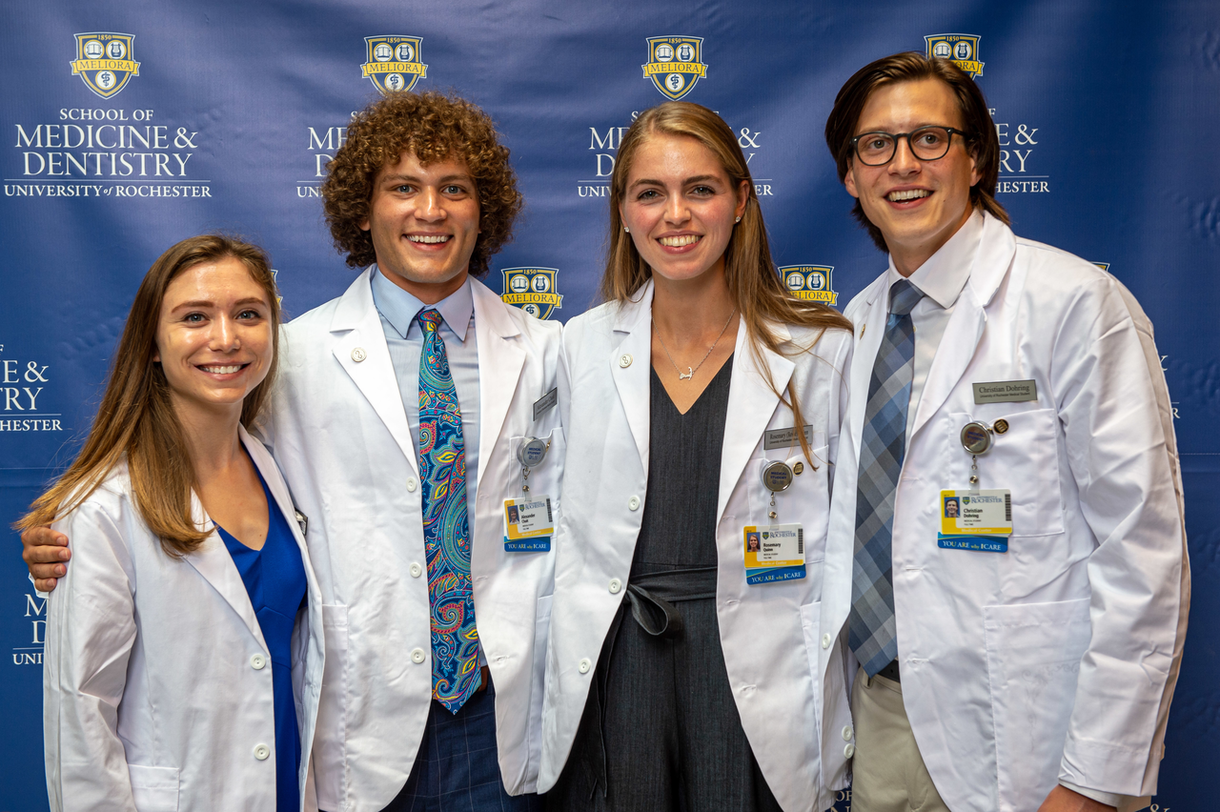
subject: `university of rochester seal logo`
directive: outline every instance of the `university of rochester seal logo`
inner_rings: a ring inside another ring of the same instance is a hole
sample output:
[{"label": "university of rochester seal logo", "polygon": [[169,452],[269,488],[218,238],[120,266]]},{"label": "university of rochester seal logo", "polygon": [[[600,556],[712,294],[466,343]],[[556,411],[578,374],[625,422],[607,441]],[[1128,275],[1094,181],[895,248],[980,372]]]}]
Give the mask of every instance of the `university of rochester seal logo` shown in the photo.
[{"label": "university of rochester seal logo", "polygon": [[380,92],[385,93],[411,90],[419,78],[426,76],[427,66],[421,62],[421,38],[397,35],[366,37],[367,61],[361,66],[363,75],[368,78]]},{"label": "university of rochester seal logo", "polygon": [[976,35],[951,33],[925,36],[928,58],[936,57],[949,59],[973,78],[982,75],[984,63],[979,60],[979,45],[980,37]]},{"label": "university of rochester seal logo", "polygon": [[837,305],[837,293],[832,289],[831,278],[834,266],[808,265],[790,265],[779,268],[780,275],[786,287],[795,298],[822,302],[832,306]]},{"label": "university of rochester seal logo", "polygon": [[648,54],[649,62],[643,65],[644,78],[651,79],[657,89],[669,99],[678,100],[694,89],[700,78],[706,77],[707,65],[702,63],[702,38],[685,36],[648,37]]},{"label": "university of rochester seal logo", "polygon": [[562,296],[556,292],[556,281],[558,270],[553,268],[525,267],[503,268],[503,292],[501,298],[505,303],[519,307],[528,313],[540,319],[548,319],[555,308],[561,308]]},{"label": "university of rochester seal logo", "polygon": [[133,57],[133,35],[113,32],[76,33],[77,58],[70,63],[74,75],[79,75],[89,89],[102,98],[111,98],[124,88],[131,76],[139,76],[139,64]]}]

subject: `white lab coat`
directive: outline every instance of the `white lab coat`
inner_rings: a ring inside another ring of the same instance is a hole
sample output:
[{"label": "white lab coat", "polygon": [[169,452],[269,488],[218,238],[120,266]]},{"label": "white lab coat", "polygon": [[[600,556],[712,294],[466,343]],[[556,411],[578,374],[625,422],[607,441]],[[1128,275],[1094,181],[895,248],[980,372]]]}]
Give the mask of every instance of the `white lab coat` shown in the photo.
[{"label": "white lab coat", "polygon": [[[1090,789],[1139,797],[1155,791],[1165,725],[1185,631],[1189,584],[1177,466],[1163,378],[1142,310],[1138,328],[1117,281],[1083,260],[1041,244],[1015,238],[1010,229],[987,214],[979,251],[936,352],[916,414],[896,498],[893,526],[894,595],[904,704],[924,762],[944,801],[953,810],[1035,810],[1059,780]],[[856,325],[857,345],[851,370],[852,401],[837,472],[835,511],[827,557],[823,626],[843,636],[850,608],[857,459],[871,371],[885,327],[888,305],[884,275],[854,298],[846,312]],[[971,419],[992,424],[1001,417],[1011,426],[978,461],[980,487],[1011,489],[1013,530],[1007,554],[948,550],[937,546],[939,490],[969,488],[971,457],[962,448],[958,432]],[[1037,401],[975,405],[972,383],[1035,379]]]},{"label": "white lab coat", "polygon": [[[283,332],[279,386],[261,433],[284,472],[298,507],[309,518],[308,544],[323,592],[327,654],[314,763],[320,807],[335,812],[381,810],[405,785],[421,743],[432,695],[430,617],[417,454],[370,285],[370,269],[359,275],[344,295],[288,323]],[[471,566],[477,627],[497,695],[496,718],[500,767],[505,786],[511,794],[535,791],[540,749],[537,732],[542,696],[542,671],[553,574],[553,553],[505,552],[503,500],[521,495],[521,466],[515,457],[518,446],[531,435],[551,441],[550,453],[530,474],[531,495],[549,494],[557,511],[564,447],[558,409],[552,408],[533,419],[533,404],[555,387],[561,325],[535,318],[504,303],[482,283],[472,280],[480,385],[479,471]]]},{"label": "white lab coat", "polygon": [[[781,392],[794,383],[807,425],[812,425],[816,468],[803,458],[799,444],[764,451],[764,431],[793,428],[793,416],[764,381],[743,329],[738,330],[723,443],[717,518],[718,574],[716,603],[722,649],[742,725],[767,783],[784,810],[822,810],[832,805],[832,788],[844,786],[851,729],[841,647],[820,629],[820,606],[832,470],[846,393],[842,378],[850,355],[851,337],[846,330],[820,332],[776,325],[787,349],[814,346],[811,352],[784,356],[763,350],[763,360]],[[559,402],[574,415],[568,426],[564,516],[561,520],[543,719],[543,764],[539,787],[543,792],[555,784],[569,755],[607,631],[624,597],[644,510],[648,473],[652,286],[650,282],[636,303],[605,305],[572,320],[565,329]],[[761,469],[774,460],[804,461],[804,471],[775,499],[779,522],[804,525],[807,578],[748,587],[744,567],[743,526],[768,524],[770,493],[761,483]],[[818,655],[833,646],[841,667],[819,680]],[[829,747],[822,747],[819,732],[825,728]]]},{"label": "white lab coat", "polygon": [[[223,541],[215,531],[192,553],[177,559],[168,555],[141,519],[132,498],[126,465],[121,463],[79,508],[54,526],[72,540],[73,561],[48,601],[44,673],[44,743],[51,810],[137,810],[141,812],[275,809],[276,765],[272,667],[268,650],[244,583]],[[306,782],[323,668],[322,601],[284,482],[266,450],[242,430],[242,439],[277,503],[268,509],[283,511],[300,549],[308,582],[308,610],[299,613],[292,644],[294,694],[302,747],[300,778],[302,808],[317,808]],[[211,525],[199,500],[192,496],[193,519],[202,526]]]}]

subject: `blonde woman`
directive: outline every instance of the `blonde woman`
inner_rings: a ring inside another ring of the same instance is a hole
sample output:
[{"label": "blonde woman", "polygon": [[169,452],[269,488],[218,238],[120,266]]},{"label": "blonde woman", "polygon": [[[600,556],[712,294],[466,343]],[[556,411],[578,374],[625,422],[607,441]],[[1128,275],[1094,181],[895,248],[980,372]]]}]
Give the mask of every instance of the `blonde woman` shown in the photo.
[{"label": "blonde woman", "polygon": [[845,400],[842,373],[851,352],[850,325],[837,311],[791,297],[778,278],[747,164],[730,128],[714,113],[698,105],[674,101],[641,114],[621,142],[611,185],[609,249],[600,307],[572,320],[565,329],[560,381],[568,443],[543,715],[543,759],[540,786],[555,810],[804,810],[830,807],[830,789],[846,784],[844,740],[850,729],[841,646],[820,634],[819,606],[831,476]]},{"label": "blonde woman", "polygon": [[44,664],[44,732],[51,810],[299,810],[306,806],[305,787],[323,658],[321,602],[286,485],[265,449],[245,432],[266,400],[276,366],[279,314],[272,274],[261,249],[219,235],[184,239],[164,253],[150,269],[135,297],[97,418],[79,456],[57,483],[38,499],[19,527],[53,526],[72,539],[72,565],[50,598]]}]

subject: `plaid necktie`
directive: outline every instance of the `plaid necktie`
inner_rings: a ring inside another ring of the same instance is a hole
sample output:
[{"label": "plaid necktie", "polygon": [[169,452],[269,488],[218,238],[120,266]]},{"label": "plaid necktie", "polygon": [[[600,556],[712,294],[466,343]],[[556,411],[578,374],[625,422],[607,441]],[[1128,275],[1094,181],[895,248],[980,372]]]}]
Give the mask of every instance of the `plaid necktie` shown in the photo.
[{"label": "plaid necktie", "polygon": [[896,658],[898,654],[892,580],[892,528],[896,487],[903,463],[906,425],[913,373],[914,329],[910,313],[924,294],[904,278],[894,283],[890,290],[890,313],[871,377],[860,451],[853,572],[852,603],[849,624],[849,644],[870,678]]},{"label": "plaid necktie", "polygon": [[478,632],[476,628],[470,574],[470,543],[466,495],[466,471],[460,409],[447,358],[444,342],[439,333],[441,315],[433,308],[418,314],[424,337],[419,373],[419,456],[422,487],[423,524],[431,613],[433,697],[454,714],[481,685]]}]

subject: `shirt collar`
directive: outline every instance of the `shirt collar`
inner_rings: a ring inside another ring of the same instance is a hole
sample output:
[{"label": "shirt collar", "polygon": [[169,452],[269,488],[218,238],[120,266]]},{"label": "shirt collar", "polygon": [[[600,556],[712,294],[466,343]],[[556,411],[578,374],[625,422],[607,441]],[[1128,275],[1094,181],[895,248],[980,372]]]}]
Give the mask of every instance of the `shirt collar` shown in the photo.
[{"label": "shirt collar", "polygon": [[378,311],[402,337],[406,338],[419,313],[427,309],[439,310],[443,320],[458,340],[464,343],[473,313],[473,295],[469,276],[460,288],[436,304],[426,305],[412,294],[390,281],[378,268],[372,276],[372,290],[374,302]]},{"label": "shirt collar", "polygon": [[[943,308],[949,308],[953,306],[969,278],[982,237],[984,216],[977,207],[958,231],[931,257],[920,266],[908,279],[912,284]],[[897,272],[891,256],[889,263],[887,288],[903,276]]]}]

